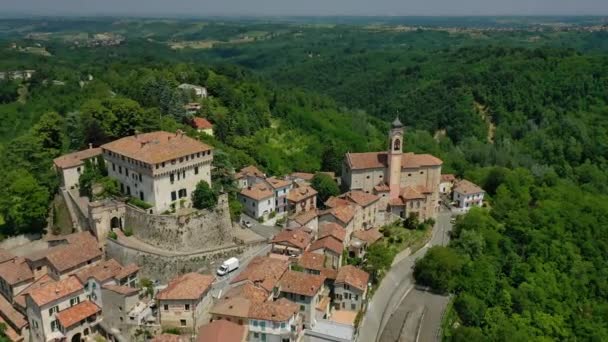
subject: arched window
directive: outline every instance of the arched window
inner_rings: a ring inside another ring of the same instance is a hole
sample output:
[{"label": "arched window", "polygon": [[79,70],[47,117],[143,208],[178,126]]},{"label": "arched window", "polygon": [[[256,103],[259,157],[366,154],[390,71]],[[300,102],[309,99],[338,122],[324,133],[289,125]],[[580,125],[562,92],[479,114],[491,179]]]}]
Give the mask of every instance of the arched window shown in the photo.
[{"label": "arched window", "polygon": [[393,150],[396,151],[400,150],[400,139],[395,139],[394,142]]}]

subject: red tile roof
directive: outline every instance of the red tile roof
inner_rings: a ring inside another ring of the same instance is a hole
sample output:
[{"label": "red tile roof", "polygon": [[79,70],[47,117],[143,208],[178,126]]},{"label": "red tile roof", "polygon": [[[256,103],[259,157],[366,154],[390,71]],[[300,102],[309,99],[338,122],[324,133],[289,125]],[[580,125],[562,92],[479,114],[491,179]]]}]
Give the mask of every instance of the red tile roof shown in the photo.
[{"label": "red tile roof", "polygon": [[287,269],[289,264],[287,261],[271,258],[269,257],[257,256],[248,264],[246,268],[233,279],[230,283],[236,283],[247,280],[252,282],[255,284],[260,286],[270,293],[283,274]]},{"label": "red tile roof", "polygon": [[295,229],[293,230],[284,230],[278,233],[271,241],[272,243],[284,245],[285,244],[289,244],[300,249],[305,249],[310,243],[313,237],[302,229]]},{"label": "red tile roof", "polygon": [[410,186],[401,189],[400,196],[401,197],[405,200],[422,199],[426,198],[425,197],[422,193],[415,188]]},{"label": "red tile roof", "polygon": [[364,230],[358,230],[354,232],[353,233],[353,237],[366,242],[370,244],[375,242],[383,237],[383,235],[379,230],[379,228],[372,228],[374,229]]},{"label": "red tile roof", "polygon": [[94,303],[92,301],[86,300],[69,308],[59,312],[56,315],[56,317],[63,328],[68,328],[89,317],[101,312],[101,309]]},{"label": "red tile roof", "polygon": [[304,252],[300,257],[298,261],[298,265],[299,265],[306,269],[315,270],[320,270],[325,268],[325,255],[309,252]]},{"label": "red tile roof", "polygon": [[275,178],[277,177],[269,177],[271,178],[266,178],[266,181],[272,188],[277,189],[289,186],[291,183],[291,182],[286,180]]},{"label": "red tile roof", "polygon": [[4,296],[0,295],[0,316],[7,320],[10,324],[10,325],[15,327],[19,330],[24,327],[28,324],[27,318],[21,313],[14,308],[8,300],[6,300]]},{"label": "red tile roof", "polygon": [[23,336],[20,335],[17,331],[13,329],[13,327],[9,324],[0,316],[0,323],[5,325],[5,329],[4,333],[10,342],[11,341],[16,342],[20,342],[24,340]]},{"label": "red tile roof", "polygon": [[383,183],[376,185],[374,188],[375,191],[379,193],[385,192],[389,192],[390,191],[390,187],[385,183]]},{"label": "red tile roof", "polygon": [[231,297],[233,298],[222,299],[215,303],[211,308],[209,312],[213,315],[226,316],[242,318],[247,318],[251,307],[253,305],[251,300],[245,298],[237,297]]},{"label": "red tile roof", "polygon": [[352,203],[348,200],[344,198],[333,196],[331,196],[326,200],[325,205],[330,208],[334,208],[342,206],[347,206],[351,204]]},{"label": "red tile roof", "polygon": [[347,284],[363,291],[367,288],[369,277],[368,273],[352,265],[347,265],[342,267],[338,270],[338,274],[334,284]]},{"label": "red tile roof", "polygon": [[90,148],[85,150],[75,152],[63,155],[53,160],[55,166],[62,169],[75,167],[78,166],[83,165],[85,160],[92,158],[96,156],[101,155],[102,151],[101,148]]},{"label": "red tile roof", "polygon": [[34,275],[27,262],[25,258],[21,257],[17,257],[1,263],[0,264],[0,278],[4,279],[9,285],[13,285],[28,281],[34,281]]},{"label": "red tile roof", "polygon": [[249,300],[254,303],[259,303],[263,302],[267,299],[269,294],[266,290],[251,283],[245,283],[231,288],[223,295],[222,299],[239,298],[243,298]]},{"label": "red tile roof", "polygon": [[311,244],[309,250],[313,251],[321,249],[329,250],[337,254],[341,254],[344,248],[343,243],[335,238],[330,236],[325,237],[315,241]]},{"label": "red tile roof", "polygon": [[194,117],[192,121],[192,126],[197,129],[208,129],[213,128],[213,124],[210,123],[207,119],[199,117]]},{"label": "red tile roof", "polygon": [[249,310],[249,318],[253,319],[280,322],[288,321],[292,317],[299,312],[299,305],[284,298],[281,298],[273,302],[266,302],[251,306]]},{"label": "red tile roof", "polygon": [[198,331],[197,340],[199,342],[241,342],[245,340],[246,331],[246,327],[227,320],[216,320],[212,322],[201,326]]},{"label": "red tile roof", "polygon": [[15,256],[10,253],[9,252],[2,249],[0,249],[0,263],[2,263],[4,262],[15,258]]},{"label": "red tile roof", "polygon": [[310,210],[302,212],[301,212],[293,216],[292,219],[299,224],[303,226],[304,225],[316,218],[317,218],[318,214],[315,208],[314,210]]},{"label": "red tile roof", "polygon": [[323,212],[322,214],[329,214],[333,216],[340,221],[345,224],[347,224],[353,219],[355,214],[355,210],[352,205],[348,205],[346,206],[341,206],[333,208],[331,208]]},{"label": "red tile roof", "polygon": [[123,267],[115,274],[115,278],[119,280],[123,279],[139,271],[139,266],[133,263],[127,265]]},{"label": "red tile roof", "polygon": [[35,289],[43,286],[49,283],[55,282],[56,281],[47,274],[44,275],[37,279],[31,284],[17,295],[14,298],[14,302],[19,306],[24,309],[26,308],[26,301],[25,296]]},{"label": "red tile roof", "polygon": [[168,284],[166,288],[157,293],[156,298],[160,300],[196,300],[202,297],[210,288],[215,279],[215,277],[211,275],[205,275],[197,273],[187,273],[172,279]]},{"label": "red tile roof", "polygon": [[477,194],[482,193],[485,191],[475,184],[467,180],[463,179],[458,182],[455,187],[453,191],[457,192],[461,194]]},{"label": "red tile roof", "polygon": [[[367,152],[365,153],[346,153],[346,160],[350,168],[354,170],[365,169],[387,168],[387,152]],[[423,166],[437,166],[442,165],[442,161],[439,159],[429,154],[424,154],[404,153],[402,156],[402,168],[417,168]]]},{"label": "red tile roof", "polygon": [[274,192],[270,186],[264,183],[258,183],[251,186],[243,188],[240,193],[242,195],[255,200],[258,201],[272,197],[274,194]]},{"label": "red tile roof", "polygon": [[117,261],[113,259],[109,259],[98,264],[90,267],[85,268],[75,273],[75,275],[83,284],[88,281],[89,278],[94,278],[99,282],[103,282],[109,279],[114,278],[117,273],[123,268]]},{"label": "red tile roof", "polygon": [[135,160],[150,164],[156,164],[200,152],[208,151],[213,148],[182,133],[172,133],[161,131],[140,134],[119,139],[101,146],[105,150],[111,151]]},{"label": "red tile roof", "polygon": [[83,290],[83,286],[75,276],[70,276],[62,280],[47,283],[39,287],[32,290],[28,294],[39,307],[54,301]]},{"label": "red tile roof", "polygon": [[281,278],[279,283],[280,291],[290,293],[303,295],[311,297],[318,293],[324,284],[325,277],[320,275],[314,275],[306,273],[293,271],[287,271]]},{"label": "red tile roof", "polygon": [[311,181],[314,176],[314,174],[312,173],[298,172],[294,172],[289,175],[289,176],[294,178],[298,178],[307,181]]},{"label": "red tile roof", "polygon": [[333,222],[324,222],[319,225],[319,232],[318,237],[319,239],[323,238],[327,236],[331,236],[337,239],[342,242],[345,240],[347,232],[343,227]]},{"label": "red tile roof", "polygon": [[102,288],[125,296],[138,294],[140,289],[136,288],[127,286],[113,285],[103,285]]},{"label": "red tile roof", "polygon": [[262,178],[266,175],[256,167],[252,165],[250,165],[243,168],[235,175],[237,179],[249,175],[257,177]]},{"label": "red tile roof", "polygon": [[95,259],[101,258],[102,254],[95,237],[91,234],[87,232],[72,234],[66,238],[69,243],[65,245],[60,245],[52,248],[49,253],[45,256],[49,263],[60,272],[66,271]]},{"label": "red tile roof", "polygon": [[354,190],[344,194],[343,196],[347,198],[353,202],[363,207],[366,207],[374,203],[379,200],[379,197],[376,195],[364,192],[360,190]]},{"label": "red tile roof", "polygon": [[187,342],[191,341],[189,336],[184,336],[172,334],[164,333],[159,335],[158,335],[151,339],[150,342]]},{"label": "red tile roof", "polygon": [[452,182],[456,180],[456,178],[454,174],[442,174],[441,177],[441,181],[444,182]]},{"label": "red tile roof", "polygon": [[317,195],[317,191],[316,190],[309,186],[299,186],[301,187],[297,187],[290,190],[287,197],[288,201],[296,203]]}]

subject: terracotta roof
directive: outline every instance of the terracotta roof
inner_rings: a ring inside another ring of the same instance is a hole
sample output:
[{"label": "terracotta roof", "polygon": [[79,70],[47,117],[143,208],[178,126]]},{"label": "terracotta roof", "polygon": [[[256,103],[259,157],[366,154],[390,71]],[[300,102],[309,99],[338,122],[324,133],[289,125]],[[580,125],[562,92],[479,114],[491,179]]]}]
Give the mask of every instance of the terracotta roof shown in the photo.
[{"label": "terracotta roof", "polygon": [[475,184],[467,180],[464,179],[459,181],[456,185],[454,189],[454,191],[462,194],[475,194],[482,193],[485,191]]},{"label": "terracotta roof", "polygon": [[325,268],[325,255],[309,252],[304,252],[300,257],[298,261],[298,265],[299,265],[306,269],[316,270],[320,270]]},{"label": "terracotta roof", "polygon": [[132,159],[150,164],[156,164],[200,152],[211,150],[211,147],[182,133],[172,133],[161,131],[146,133],[122,138],[106,144],[102,146],[103,149],[114,152]]},{"label": "terracotta roof", "polygon": [[278,233],[271,241],[272,243],[281,244],[287,243],[292,245],[300,249],[305,249],[310,243],[312,239],[311,235],[301,229],[296,229],[292,230],[284,230]]},{"label": "terracotta roof", "polygon": [[163,333],[163,334],[158,335],[151,339],[150,342],[189,342],[190,338],[187,336],[176,335],[174,334]]},{"label": "terracotta roof", "polygon": [[39,287],[32,290],[28,294],[39,307],[59,299],[83,290],[83,286],[75,276],[70,276],[62,280],[47,283]]},{"label": "terracotta roof", "polygon": [[44,275],[37,279],[31,284],[17,295],[14,298],[14,302],[19,306],[24,309],[26,308],[26,301],[25,296],[35,289],[43,286],[49,283],[55,282],[56,281],[47,274]]},{"label": "terracotta roof", "polygon": [[328,279],[330,279],[335,280],[337,276],[337,270],[330,268],[324,268],[320,270],[320,274]]},{"label": "terracotta roof", "polygon": [[226,299],[233,298],[242,298],[247,299],[254,303],[260,303],[266,301],[268,297],[268,293],[264,288],[258,287],[251,283],[246,283],[231,288],[224,294],[222,298]]},{"label": "terracotta roof", "polygon": [[127,296],[130,295],[134,295],[139,293],[139,289],[134,287],[125,286],[117,285],[111,285],[107,284],[109,285],[103,285],[102,288],[105,289],[109,290],[116,293]]},{"label": "terracotta roof", "polygon": [[324,222],[319,225],[319,231],[318,238],[320,239],[327,236],[331,236],[343,242],[345,240],[347,232],[343,227],[333,222]]},{"label": "terracotta roof", "polygon": [[[234,298],[222,299],[213,305],[209,311],[209,313],[215,315],[236,317],[243,318],[247,318],[249,314],[250,307],[252,306],[252,301],[248,299],[237,297],[232,297]],[[259,306],[259,303],[254,304]]]},{"label": "terracotta roof", "polygon": [[333,216],[343,223],[348,224],[353,218],[355,214],[355,210],[352,205],[349,205],[345,206],[341,206],[333,208],[331,208],[323,212],[323,214],[329,214]]},{"label": "terracotta roof", "polygon": [[10,342],[11,341],[16,342],[20,342],[24,340],[24,339],[17,331],[13,329],[13,327],[9,324],[0,316],[0,323],[4,324],[6,328],[5,329],[4,333]]},{"label": "terracotta roof", "polygon": [[390,187],[385,183],[383,183],[376,185],[374,188],[375,191],[380,193],[383,192],[388,192],[390,191]]},{"label": "terracotta roof", "polygon": [[275,178],[277,177],[270,177],[265,180],[272,188],[277,189],[289,186],[291,183],[291,182],[286,180]]},{"label": "terracotta roof", "polygon": [[91,260],[102,257],[102,253],[94,236],[87,232],[70,238],[69,244],[55,247],[46,257],[50,264],[60,272],[65,271]]},{"label": "terracotta roof", "polygon": [[125,278],[139,271],[139,266],[133,263],[132,263],[123,267],[115,274],[115,278],[120,280]]},{"label": "terracotta roof", "polygon": [[298,178],[307,181],[311,181],[314,176],[314,174],[313,173],[299,172],[294,172],[289,175],[289,176],[294,178]]},{"label": "terracotta roof", "polygon": [[292,219],[301,225],[305,225],[306,224],[318,216],[317,210],[313,209],[314,210],[310,210],[302,212],[301,212],[293,216]]},{"label": "terracotta roof", "polygon": [[273,321],[277,322],[288,321],[292,317],[299,312],[299,305],[284,298],[281,298],[273,302],[266,302],[251,306],[249,312],[249,318],[261,320]]},{"label": "terracotta roof", "polygon": [[374,203],[379,200],[379,197],[376,195],[368,193],[358,190],[354,190],[344,194],[343,196],[349,199],[353,202],[363,207],[366,207]]},{"label": "terracotta roof", "polygon": [[246,187],[241,190],[240,194],[249,198],[259,201],[273,196],[274,192],[268,184],[262,183],[258,183],[251,186]]},{"label": "terracotta roof", "polygon": [[4,262],[12,259],[16,257],[7,251],[2,249],[0,249],[0,263],[2,263]]},{"label": "terracotta roof", "polygon": [[88,281],[89,278],[94,278],[99,282],[103,282],[109,279],[114,278],[117,272],[123,268],[117,261],[113,259],[109,259],[98,264],[81,270],[74,274],[83,284]]},{"label": "terracotta roof", "polygon": [[68,168],[77,167],[75,166],[83,165],[85,160],[89,159],[101,154],[102,152],[101,148],[92,148],[63,155],[53,160],[54,164],[58,167],[63,169]]},{"label": "terracotta roof", "polygon": [[213,124],[210,123],[207,119],[199,117],[194,117],[192,120],[192,126],[197,129],[208,129],[213,128]]},{"label": "terracotta roof", "polygon": [[456,180],[456,178],[454,174],[442,174],[441,177],[441,181],[444,182],[451,182]]},{"label": "terracotta roof", "polygon": [[198,331],[197,340],[199,342],[239,342],[244,341],[246,332],[246,327],[227,320],[216,320],[212,322],[201,326]]},{"label": "terracotta roof", "polygon": [[321,249],[326,249],[332,251],[337,254],[341,254],[344,250],[344,246],[342,242],[335,238],[331,236],[326,236],[315,241],[311,244],[309,250],[313,251]]},{"label": "terracotta roof", "polygon": [[13,285],[21,283],[27,281],[34,281],[34,275],[27,262],[25,258],[21,257],[17,257],[15,258],[4,262],[0,264],[0,278],[4,279],[9,285]]},{"label": "terracotta roof", "polygon": [[344,198],[333,196],[332,196],[327,199],[325,203],[326,207],[333,208],[339,207],[342,206],[347,206],[351,204],[351,202]]},{"label": "terracotta roof", "polygon": [[[346,160],[350,168],[354,170],[363,169],[387,168],[387,152],[366,152],[364,153],[346,153]],[[402,168],[415,168],[423,166],[437,166],[442,165],[442,161],[439,159],[429,154],[402,153]]]},{"label": "terracotta roof", "polygon": [[232,280],[231,283],[236,283],[242,281],[248,280],[270,292],[271,292],[281,277],[288,267],[288,262],[283,260],[275,259],[269,257],[257,256],[249,263],[247,267]]},{"label": "terracotta roof", "polygon": [[91,316],[101,312],[101,308],[91,301],[87,300],[75,305],[56,314],[56,317],[59,321],[62,327],[66,328],[70,327]]},{"label": "terracotta roof", "polygon": [[291,271],[287,271],[281,278],[279,283],[280,291],[308,296],[313,296],[319,292],[323,285],[326,277],[319,275],[314,275],[301,272]]},{"label": "terracotta roof", "polygon": [[409,186],[406,187],[401,189],[400,196],[401,197],[405,200],[419,199],[423,199],[426,197],[416,188]]},{"label": "terracotta roof", "polygon": [[367,288],[369,277],[368,273],[352,265],[347,265],[342,267],[338,270],[338,274],[334,284],[344,283],[359,289],[363,291]]},{"label": "terracotta roof", "polygon": [[156,298],[160,300],[195,300],[200,298],[208,291],[215,279],[215,277],[211,275],[205,275],[197,273],[186,273],[171,280],[166,288],[157,293]]},{"label": "terracotta roof", "polygon": [[257,176],[255,177],[263,178],[265,174],[256,167],[252,165],[250,165],[243,168],[238,172],[236,174],[236,178],[241,178],[248,175]]},{"label": "terracotta roof", "polygon": [[294,188],[290,190],[287,197],[288,201],[294,202],[296,203],[317,195],[317,191],[311,187],[309,186],[299,186],[301,187]]},{"label": "terracotta roof", "polygon": [[27,318],[21,313],[14,308],[11,303],[6,300],[4,296],[0,295],[0,317],[2,317],[8,321],[10,325],[20,330],[22,328],[28,324]]},{"label": "terracotta roof", "polygon": [[353,233],[353,237],[366,242],[370,244],[375,242],[383,237],[383,235],[379,230],[379,228],[372,228],[374,229],[364,230],[358,230],[354,232]]}]

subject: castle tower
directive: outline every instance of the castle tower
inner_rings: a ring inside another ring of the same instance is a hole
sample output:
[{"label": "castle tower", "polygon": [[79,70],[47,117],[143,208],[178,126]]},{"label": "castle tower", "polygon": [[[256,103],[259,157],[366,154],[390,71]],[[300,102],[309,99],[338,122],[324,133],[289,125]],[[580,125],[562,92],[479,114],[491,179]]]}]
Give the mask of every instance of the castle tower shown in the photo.
[{"label": "castle tower", "polygon": [[395,199],[399,197],[400,191],[400,184],[402,161],[402,148],[404,128],[398,117],[391,123],[391,129],[389,133],[389,147],[387,156],[388,162],[388,184],[390,189],[389,196],[390,199]]}]

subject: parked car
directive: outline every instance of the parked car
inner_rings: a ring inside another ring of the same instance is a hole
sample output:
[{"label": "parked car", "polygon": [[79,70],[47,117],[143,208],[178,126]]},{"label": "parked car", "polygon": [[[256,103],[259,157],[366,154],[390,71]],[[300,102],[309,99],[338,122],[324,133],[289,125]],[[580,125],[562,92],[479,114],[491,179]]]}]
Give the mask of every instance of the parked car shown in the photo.
[{"label": "parked car", "polygon": [[223,262],[221,266],[217,269],[217,274],[221,276],[225,275],[235,270],[239,267],[239,261],[236,257],[232,257]]}]

